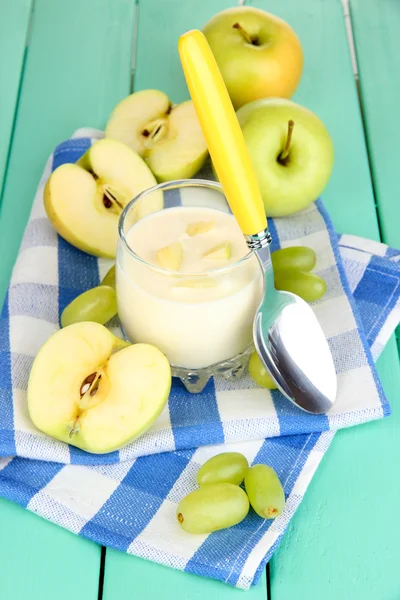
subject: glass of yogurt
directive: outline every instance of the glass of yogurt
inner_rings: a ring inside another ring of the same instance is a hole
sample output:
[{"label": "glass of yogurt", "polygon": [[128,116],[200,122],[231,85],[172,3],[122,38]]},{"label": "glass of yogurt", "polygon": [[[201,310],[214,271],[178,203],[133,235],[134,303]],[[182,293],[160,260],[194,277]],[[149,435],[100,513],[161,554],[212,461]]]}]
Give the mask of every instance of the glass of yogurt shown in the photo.
[{"label": "glass of yogurt", "polygon": [[[228,379],[240,377],[243,373],[252,350],[252,329],[254,316],[263,295],[264,277],[256,256],[248,250],[244,237],[229,207],[219,183],[203,180],[179,180],[161,184],[144,191],[126,207],[120,218],[116,273],[118,312],[124,335],[133,343],[149,343],[159,348],[168,358],[174,375],[180,378],[190,392],[201,392],[211,375],[221,375]],[[142,214],[148,212],[147,216],[137,220],[139,202]]]}]

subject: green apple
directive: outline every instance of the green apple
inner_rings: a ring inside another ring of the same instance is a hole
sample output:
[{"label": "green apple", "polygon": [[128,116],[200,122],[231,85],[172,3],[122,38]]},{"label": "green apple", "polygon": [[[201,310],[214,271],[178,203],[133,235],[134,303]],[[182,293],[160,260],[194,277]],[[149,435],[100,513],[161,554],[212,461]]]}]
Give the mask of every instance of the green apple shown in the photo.
[{"label": "green apple", "polygon": [[159,182],[192,177],[203,165],[208,155],[207,147],[192,101],[187,101],[177,105],[173,105],[165,93],[155,90],[144,90],[130,95],[119,103],[112,113],[106,127],[105,134],[106,138],[118,140],[128,145],[144,159]]},{"label": "green apple", "polygon": [[[148,166],[131,148],[117,141],[103,139],[94,143],[76,164],[65,164],[58,167],[52,174],[46,184],[44,194],[44,203],[47,214],[56,231],[71,244],[88,253],[97,256],[113,258],[116,254],[118,235],[118,222],[120,214],[128,202],[145,189],[156,185],[156,181]],[[152,212],[159,210],[163,207],[163,194],[159,192],[145,197],[138,202],[132,215],[132,224]]]},{"label": "green apple", "polygon": [[317,199],[327,184],[333,167],[334,153],[332,140],[323,122],[311,111],[288,100],[280,99],[264,99],[247,104],[240,109],[237,114],[251,158],[263,199],[267,216],[275,217],[286,216],[301,210]]},{"label": "green apple", "polygon": [[285,22],[277,17],[257,8],[249,6],[243,7],[237,6],[220,12],[205,25],[203,32],[207,39],[226,85],[235,109],[254,100],[267,97],[278,97],[291,98],[298,85],[302,74],[303,56],[301,45],[293,29]]},{"label": "green apple", "polygon": [[171,371],[166,357],[155,347],[145,344],[129,345],[116,337],[102,325],[92,322],[81,322],[67,327],[52,335],[40,350],[33,364],[28,383],[28,407],[31,418],[36,427],[48,435],[92,453],[107,453],[121,448],[148,430],[166,405],[171,385]]}]

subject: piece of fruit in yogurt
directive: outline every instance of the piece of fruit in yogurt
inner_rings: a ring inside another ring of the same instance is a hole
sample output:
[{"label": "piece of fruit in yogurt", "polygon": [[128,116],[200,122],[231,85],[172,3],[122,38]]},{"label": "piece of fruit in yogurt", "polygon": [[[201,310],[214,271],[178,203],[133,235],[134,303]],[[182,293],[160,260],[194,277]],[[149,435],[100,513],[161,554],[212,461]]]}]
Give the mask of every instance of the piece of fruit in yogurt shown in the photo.
[{"label": "piece of fruit in yogurt", "polygon": [[179,271],[183,260],[183,248],[181,242],[176,242],[159,250],[156,255],[159,262],[163,268],[174,271]]},{"label": "piece of fruit in yogurt", "polygon": [[201,221],[196,223],[192,223],[187,226],[186,233],[191,237],[205,233],[206,233],[212,229],[213,229],[214,225],[215,225],[215,221],[211,220],[213,221]]},{"label": "piece of fruit in yogurt", "polygon": [[232,252],[232,245],[230,241],[225,241],[212,248],[203,254],[203,258],[214,259],[230,259]]}]

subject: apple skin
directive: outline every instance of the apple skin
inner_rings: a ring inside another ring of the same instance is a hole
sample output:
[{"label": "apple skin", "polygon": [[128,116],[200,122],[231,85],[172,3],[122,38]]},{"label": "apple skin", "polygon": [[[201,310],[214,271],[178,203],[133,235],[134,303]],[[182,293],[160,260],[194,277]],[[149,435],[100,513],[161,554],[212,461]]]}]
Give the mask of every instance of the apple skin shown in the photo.
[{"label": "apple skin", "polygon": [[[244,6],[230,8],[217,14],[203,27],[203,32],[208,41],[222,75],[235,109],[255,100],[267,97],[276,97],[291,98],[298,85],[301,77],[303,65],[303,53],[299,39],[291,27],[284,21],[277,17],[257,8]],[[238,22],[255,41],[258,45],[247,42],[241,32],[233,26]]]},{"label": "apple skin", "polygon": [[[334,160],[334,150],[332,141],[328,131],[322,121],[311,111],[293,102],[283,99],[264,99],[247,104],[240,109],[237,114],[256,175],[263,199],[267,216],[274,217],[286,216],[301,210],[317,199],[327,184],[331,174]],[[288,157],[284,164],[279,163],[278,158],[286,144],[289,119],[295,122]]]}]

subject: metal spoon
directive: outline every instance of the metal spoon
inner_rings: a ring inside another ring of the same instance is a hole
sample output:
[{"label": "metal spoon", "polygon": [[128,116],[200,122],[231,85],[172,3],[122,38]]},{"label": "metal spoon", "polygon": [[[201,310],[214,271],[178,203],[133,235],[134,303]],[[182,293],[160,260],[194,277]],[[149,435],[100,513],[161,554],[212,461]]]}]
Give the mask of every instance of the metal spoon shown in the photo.
[{"label": "metal spoon", "polygon": [[274,286],[274,278],[269,246],[271,241],[261,195],[243,136],[223,80],[204,35],[200,31],[194,30],[182,35],[179,41],[179,52],[188,87],[203,131],[214,166],[233,213],[246,239],[248,246],[256,252],[265,274],[265,294],[254,321],[254,342],[261,360],[283,394],[299,407],[311,413],[323,413],[330,409],[336,398],[337,382],[333,361],[326,338],[311,308],[299,296],[286,292],[278,292]]},{"label": "metal spoon", "polygon": [[[270,246],[271,238],[267,231],[265,237],[249,236],[248,243],[255,251],[265,274],[265,295],[255,317],[253,328],[254,343],[259,357],[273,378],[281,392],[290,400],[305,411],[317,414],[327,412],[332,406],[335,400],[337,389],[337,378],[328,343],[316,317],[310,306],[298,296],[289,292],[277,291],[274,285],[274,276],[271,258]],[[254,248],[254,243],[260,245]]]}]

